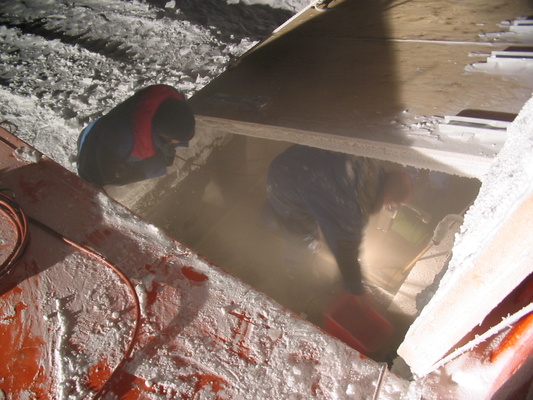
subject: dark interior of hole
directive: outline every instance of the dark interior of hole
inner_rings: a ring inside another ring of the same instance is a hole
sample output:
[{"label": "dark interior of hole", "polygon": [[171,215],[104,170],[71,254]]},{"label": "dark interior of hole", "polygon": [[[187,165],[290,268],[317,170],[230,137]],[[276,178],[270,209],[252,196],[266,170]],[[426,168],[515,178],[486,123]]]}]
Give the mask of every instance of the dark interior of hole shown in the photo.
[{"label": "dark interior of hole", "polygon": [[[214,263],[318,326],[323,327],[323,315],[326,308],[341,293],[342,283],[334,260],[324,242],[316,253],[289,248],[283,236],[266,228],[261,221],[261,215],[266,196],[266,175],[271,159],[292,144],[234,135],[228,144],[214,150],[205,164],[196,168],[178,186],[157,188],[148,205],[140,206],[140,215]],[[383,230],[383,219],[372,218],[367,226],[361,259],[367,287],[372,295],[375,308],[394,325],[394,337],[384,350],[370,356],[379,361],[389,361],[400,343],[412,321],[390,313],[387,308],[407,275],[400,273],[427,245],[438,222],[448,214],[460,214],[473,202],[479,190],[480,182],[476,180],[429,171],[412,169],[414,180],[414,194],[411,204],[413,208],[402,207],[393,220],[386,220],[388,229]],[[178,168],[185,168],[187,161],[177,158]]]}]

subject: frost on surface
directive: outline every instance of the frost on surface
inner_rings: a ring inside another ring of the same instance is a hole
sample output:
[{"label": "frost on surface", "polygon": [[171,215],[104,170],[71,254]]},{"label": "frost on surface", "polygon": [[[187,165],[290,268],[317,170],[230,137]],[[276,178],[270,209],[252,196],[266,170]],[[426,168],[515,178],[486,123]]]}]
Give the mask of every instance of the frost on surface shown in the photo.
[{"label": "frost on surface", "polygon": [[[0,120],[7,120],[19,127],[15,134],[71,171],[75,171],[76,144],[79,133],[90,121],[106,112],[141,88],[151,84],[162,83],[171,85],[190,97],[222,72],[232,59],[240,56],[256,43],[257,39],[247,36],[235,36],[223,29],[215,30],[209,25],[180,14],[165,15],[145,1],[136,2],[91,0],[72,2],[52,2],[44,0],[20,1],[8,0],[0,3],[0,12],[5,23],[0,28]],[[306,2],[301,0],[247,1],[251,4],[264,4],[294,12]],[[240,17],[236,15],[225,15],[228,22]],[[273,22],[263,21],[260,25]]]}]

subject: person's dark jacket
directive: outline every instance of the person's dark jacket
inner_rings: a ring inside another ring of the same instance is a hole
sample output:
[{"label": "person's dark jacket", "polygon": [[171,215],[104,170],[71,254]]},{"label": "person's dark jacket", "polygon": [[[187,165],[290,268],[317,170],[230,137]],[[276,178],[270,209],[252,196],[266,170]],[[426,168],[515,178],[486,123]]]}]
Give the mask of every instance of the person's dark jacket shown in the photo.
[{"label": "person's dark jacket", "polygon": [[[154,117],[158,109],[166,99],[175,99],[185,103],[185,97],[171,86],[163,85],[153,85],[139,91],[106,114],[94,121],[83,130],[78,141],[78,172],[81,177],[94,184],[101,187],[108,184],[121,185],[166,174],[166,167],[171,165],[174,158],[175,148],[162,140],[152,132]],[[194,118],[188,108],[184,108],[188,118]]]},{"label": "person's dark jacket", "polygon": [[354,294],[362,294],[363,290],[358,255],[364,229],[368,221],[369,216],[375,206],[383,175],[382,171],[374,161],[367,158],[298,145],[291,147],[274,159],[269,168],[268,185],[269,200],[276,213],[287,221],[291,221],[293,215],[302,220],[301,215],[309,215],[318,223],[326,241],[336,259],[347,289]]}]

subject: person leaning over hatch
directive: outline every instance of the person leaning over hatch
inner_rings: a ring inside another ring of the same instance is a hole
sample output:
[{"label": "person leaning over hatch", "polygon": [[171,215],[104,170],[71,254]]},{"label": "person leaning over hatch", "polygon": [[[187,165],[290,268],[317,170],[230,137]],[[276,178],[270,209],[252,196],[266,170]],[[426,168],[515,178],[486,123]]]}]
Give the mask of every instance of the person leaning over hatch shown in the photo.
[{"label": "person leaning over hatch", "polygon": [[276,224],[286,235],[299,238],[308,245],[317,240],[319,227],[337,263],[347,292],[357,295],[364,295],[361,270],[358,259],[359,249],[363,236],[363,232],[370,215],[380,210],[383,206],[394,208],[408,201],[412,192],[412,182],[408,173],[403,171],[393,171],[385,172],[375,161],[368,158],[298,145],[293,145],[276,157],[270,164],[267,181],[267,201],[265,205],[265,217],[273,216]]},{"label": "person leaning over hatch", "polygon": [[77,166],[79,175],[84,179],[100,187],[107,185],[122,185],[164,175],[168,166],[172,165],[175,155],[175,146],[188,146],[188,141],[193,138],[195,131],[195,121],[193,113],[184,96],[171,86],[163,85],[152,85],[141,90],[115,107],[105,115],[92,122],[82,131],[78,140],[78,153]]}]

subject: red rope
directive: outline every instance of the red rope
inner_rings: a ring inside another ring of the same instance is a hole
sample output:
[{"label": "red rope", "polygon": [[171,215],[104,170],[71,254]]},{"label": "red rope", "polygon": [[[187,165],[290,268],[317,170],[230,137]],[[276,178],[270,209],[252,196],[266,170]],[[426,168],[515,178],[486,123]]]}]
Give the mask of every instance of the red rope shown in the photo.
[{"label": "red rope", "polygon": [[135,305],[135,323],[129,344],[121,360],[115,368],[110,376],[93,398],[94,399],[100,399],[109,391],[111,382],[118,374],[128,360],[133,350],[137,338],[140,325],[141,314],[140,303],[138,296],[132,283],[121,270],[105,258],[94,251],[71,240],[60,234],[51,228],[30,217],[30,221],[57,238],[81,251],[86,253],[111,268],[122,280],[128,287],[132,295]]},{"label": "red rope", "polygon": [[120,269],[98,253],[67,238],[56,231],[35,219],[30,217],[26,218],[24,213],[12,197],[0,192],[0,212],[6,216],[6,217],[14,227],[16,236],[14,246],[7,258],[2,264],[0,270],[0,287],[2,286],[6,278],[15,266],[22,256],[28,242],[27,220],[58,239],[98,260],[113,270],[128,287],[130,291],[135,304],[135,323],[128,346],[120,361],[98,392],[94,395],[93,399],[100,399],[109,391],[112,381],[119,373],[130,357],[138,335],[141,319],[141,311],[139,298],[132,283]]},{"label": "red rope", "polygon": [[28,242],[27,221],[26,217],[14,199],[3,192],[0,192],[0,211],[11,224],[15,232],[15,239],[13,247],[0,266],[0,288],[3,288],[7,278],[22,256],[26,247]]}]

